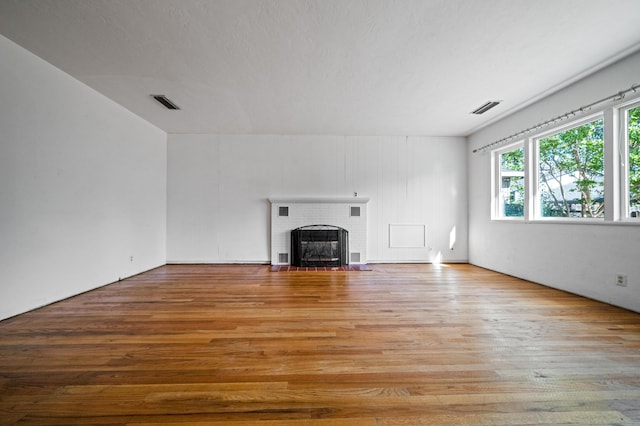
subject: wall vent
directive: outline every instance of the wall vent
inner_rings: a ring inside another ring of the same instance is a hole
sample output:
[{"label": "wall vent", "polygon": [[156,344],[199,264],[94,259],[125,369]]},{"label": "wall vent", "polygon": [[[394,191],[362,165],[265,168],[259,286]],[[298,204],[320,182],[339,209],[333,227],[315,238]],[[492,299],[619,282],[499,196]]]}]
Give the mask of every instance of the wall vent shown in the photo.
[{"label": "wall vent", "polygon": [[164,95],[151,95],[155,100],[164,106],[168,109],[173,110],[178,110],[180,109],[175,103],[170,100]]},{"label": "wall vent", "polygon": [[489,101],[484,104],[473,111],[470,113],[474,114],[479,115],[484,113],[493,108],[501,103],[501,101]]},{"label": "wall vent", "polygon": [[360,253],[358,252],[353,252],[351,253],[350,254],[350,262],[355,263],[360,263]]},{"label": "wall vent", "polygon": [[287,206],[280,206],[278,210],[278,216],[283,217],[288,217],[289,215],[289,207]]},{"label": "wall vent", "polygon": [[351,206],[350,209],[350,216],[353,217],[359,217],[360,215],[360,207],[358,206]]},{"label": "wall vent", "polygon": [[278,262],[281,264],[288,264],[289,262],[289,258],[288,253],[278,253]]}]

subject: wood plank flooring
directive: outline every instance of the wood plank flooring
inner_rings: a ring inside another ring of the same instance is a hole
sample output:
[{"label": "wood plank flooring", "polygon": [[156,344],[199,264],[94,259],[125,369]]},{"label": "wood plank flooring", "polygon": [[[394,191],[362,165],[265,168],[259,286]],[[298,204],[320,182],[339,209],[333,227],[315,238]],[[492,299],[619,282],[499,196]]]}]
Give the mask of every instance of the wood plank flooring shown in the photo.
[{"label": "wood plank flooring", "polygon": [[50,306],[0,322],[0,424],[256,425],[384,425],[640,425],[640,314],[635,313],[468,265],[374,265],[370,272],[302,272],[272,273],[267,265],[169,265]]}]

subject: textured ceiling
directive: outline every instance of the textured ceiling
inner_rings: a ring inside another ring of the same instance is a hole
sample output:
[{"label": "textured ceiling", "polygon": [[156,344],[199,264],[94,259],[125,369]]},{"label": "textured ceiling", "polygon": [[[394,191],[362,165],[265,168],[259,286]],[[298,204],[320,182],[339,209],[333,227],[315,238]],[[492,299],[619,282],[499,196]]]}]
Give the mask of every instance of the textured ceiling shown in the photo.
[{"label": "textured ceiling", "polygon": [[[465,135],[640,47],[640,0],[161,0],[0,0],[0,33],[170,133],[394,135]],[[165,94],[182,108],[178,111],[167,111],[148,95]],[[489,100],[504,100],[501,105],[479,117],[469,112]]]}]

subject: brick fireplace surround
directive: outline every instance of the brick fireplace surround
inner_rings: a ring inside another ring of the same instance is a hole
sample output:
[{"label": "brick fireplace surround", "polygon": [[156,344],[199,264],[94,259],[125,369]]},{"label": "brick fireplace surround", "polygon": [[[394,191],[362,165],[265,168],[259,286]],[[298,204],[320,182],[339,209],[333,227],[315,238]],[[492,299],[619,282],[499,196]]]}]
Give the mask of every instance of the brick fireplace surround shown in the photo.
[{"label": "brick fireplace surround", "polygon": [[370,198],[364,197],[346,198],[275,198],[269,199],[271,206],[271,265],[291,265],[291,231],[302,226],[313,225],[332,225],[346,229],[349,233],[349,265],[367,264],[367,204]]}]

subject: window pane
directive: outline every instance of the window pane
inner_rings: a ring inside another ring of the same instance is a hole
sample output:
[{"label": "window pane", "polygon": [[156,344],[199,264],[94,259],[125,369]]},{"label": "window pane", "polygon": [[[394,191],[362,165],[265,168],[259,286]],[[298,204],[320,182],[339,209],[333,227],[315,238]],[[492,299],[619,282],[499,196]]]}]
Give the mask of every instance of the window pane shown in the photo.
[{"label": "window pane", "polygon": [[604,218],[604,153],[603,120],[601,119],[556,134],[539,140],[539,177],[538,186],[540,197],[540,213],[542,217]]},{"label": "window pane", "polygon": [[524,217],[524,148],[519,148],[500,154],[500,192],[499,196],[500,210],[500,216],[505,217]]},{"label": "window pane", "polygon": [[629,208],[630,216],[635,217],[640,217],[640,107],[636,107],[628,111],[628,118],[627,127],[629,148],[628,171],[629,203]]}]

